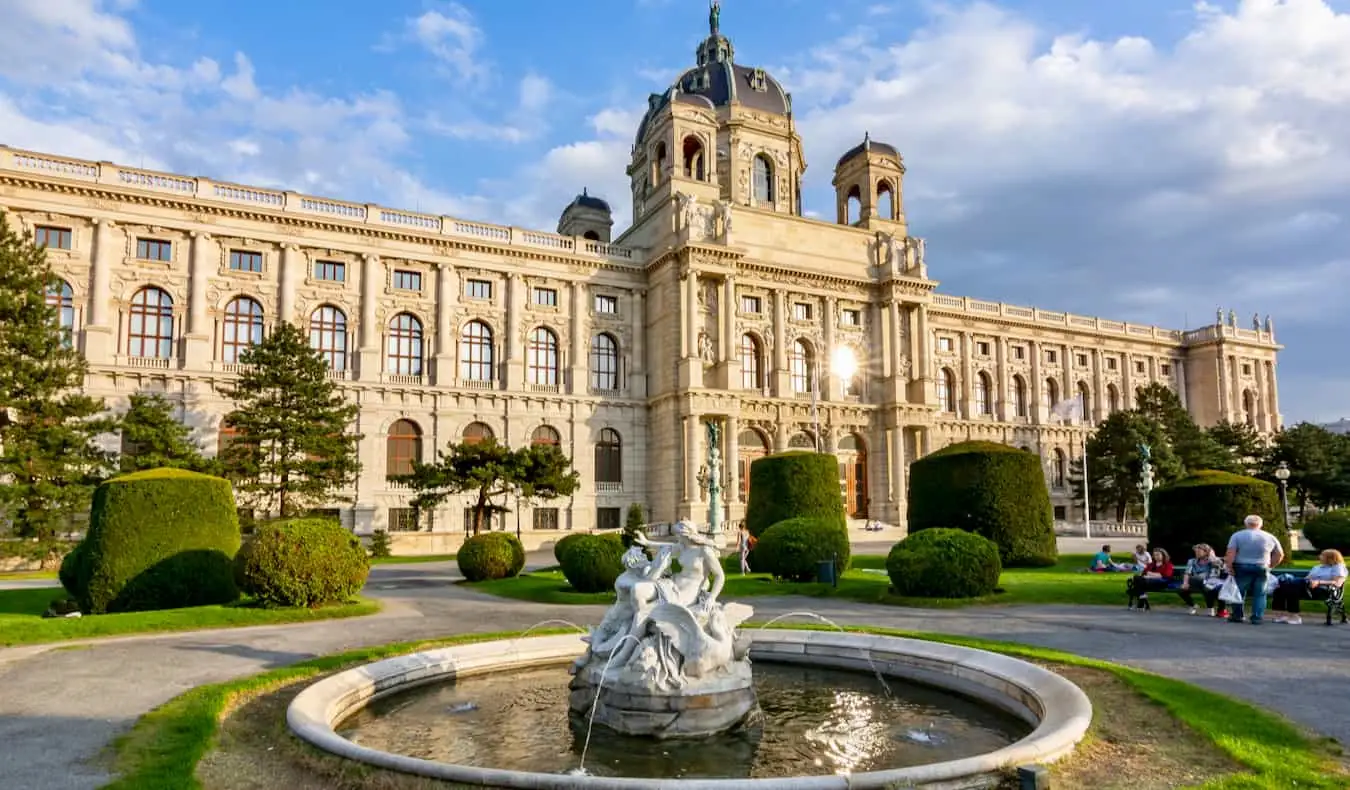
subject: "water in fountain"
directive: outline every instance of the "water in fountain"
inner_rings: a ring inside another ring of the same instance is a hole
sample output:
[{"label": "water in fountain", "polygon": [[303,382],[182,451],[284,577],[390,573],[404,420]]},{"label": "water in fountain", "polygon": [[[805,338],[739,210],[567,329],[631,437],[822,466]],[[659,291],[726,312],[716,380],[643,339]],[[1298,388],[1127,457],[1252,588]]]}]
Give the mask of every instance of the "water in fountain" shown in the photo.
[{"label": "water in fountain", "polygon": [[576,775],[586,775],[584,765],[587,752],[589,748],[596,710],[598,709],[600,696],[612,661],[619,652],[619,648],[629,640],[640,643],[637,637],[631,633],[623,636],[615,646],[605,663],[604,668],[599,677],[595,697],[589,715],[587,730],[578,766],[572,773]]},{"label": "water in fountain", "polygon": [[541,621],[527,628],[511,640],[513,645],[520,640],[523,639],[536,629],[548,625],[566,625],[584,634],[588,633],[588,629],[568,620],[554,618]]},{"label": "water in fountain", "polygon": [[[757,628],[756,630],[763,630],[782,620],[792,617],[810,617],[834,628],[841,633],[848,633],[845,629],[830,619],[816,613],[807,611],[795,611],[776,616]],[[875,664],[869,650],[860,650],[888,698],[892,698],[893,694],[884,676]]]}]

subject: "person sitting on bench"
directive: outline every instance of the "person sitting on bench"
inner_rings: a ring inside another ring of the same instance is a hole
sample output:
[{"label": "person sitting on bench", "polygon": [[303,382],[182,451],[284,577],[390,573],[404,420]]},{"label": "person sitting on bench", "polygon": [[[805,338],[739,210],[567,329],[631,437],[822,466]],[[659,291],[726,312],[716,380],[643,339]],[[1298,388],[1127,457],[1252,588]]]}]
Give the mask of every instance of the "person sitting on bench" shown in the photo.
[{"label": "person sitting on bench", "polygon": [[1145,572],[1152,561],[1152,554],[1149,552],[1144,544],[1139,544],[1135,546],[1134,555],[1134,570],[1140,573]]},{"label": "person sitting on bench", "polygon": [[1167,551],[1158,547],[1152,553],[1151,561],[1142,573],[1131,578],[1127,583],[1128,609],[1134,610],[1137,598],[1140,611],[1146,611],[1151,609],[1147,593],[1152,590],[1163,590],[1167,588],[1175,570]]},{"label": "person sitting on bench", "polygon": [[1178,593],[1184,604],[1189,607],[1189,614],[1194,615],[1198,613],[1192,593],[1198,590],[1203,596],[1209,616],[1226,616],[1226,608],[1218,603],[1218,594],[1224,569],[1222,558],[1217,556],[1211,546],[1202,543],[1193,546],[1195,557],[1188,561]]},{"label": "person sitting on bench", "polygon": [[[1310,569],[1306,577],[1299,579],[1290,579],[1281,582],[1275,591],[1273,609],[1278,613],[1273,616],[1276,622],[1301,625],[1300,606],[1302,599],[1327,600],[1335,589],[1344,587],[1347,576],[1347,569],[1342,555],[1338,550],[1330,549],[1322,552],[1319,558],[1320,564]],[[1277,612],[1288,612],[1287,617]]]},{"label": "person sitting on bench", "polygon": [[1126,563],[1117,563],[1112,560],[1111,555],[1111,547],[1109,544],[1101,546],[1101,551],[1094,556],[1091,564],[1089,570],[1093,572],[1128,572],[1134,570],[1134,565]]}]

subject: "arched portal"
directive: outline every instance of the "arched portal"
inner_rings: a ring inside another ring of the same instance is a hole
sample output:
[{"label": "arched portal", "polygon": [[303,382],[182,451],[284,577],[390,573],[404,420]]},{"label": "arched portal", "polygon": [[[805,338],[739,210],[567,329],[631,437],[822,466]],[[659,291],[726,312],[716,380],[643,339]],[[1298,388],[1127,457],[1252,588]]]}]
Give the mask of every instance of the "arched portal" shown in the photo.
[{"label": "arched portal", "polygon": [[767,456],[770,451],[769,439],[758,428],[747,428],[740,432],[737,445],[739,472],[739,496],[741,502],[748,502],[750,487],[750,467],[755,460]]},{"label": "arched portal", "polygon": [[865,440],[857,434],[848,434],[840,439],[836,455],[839,459],[841,492],[846,514],[854,518],[869,518],[869,503],[867,491],[868,471],[868,462]]}]

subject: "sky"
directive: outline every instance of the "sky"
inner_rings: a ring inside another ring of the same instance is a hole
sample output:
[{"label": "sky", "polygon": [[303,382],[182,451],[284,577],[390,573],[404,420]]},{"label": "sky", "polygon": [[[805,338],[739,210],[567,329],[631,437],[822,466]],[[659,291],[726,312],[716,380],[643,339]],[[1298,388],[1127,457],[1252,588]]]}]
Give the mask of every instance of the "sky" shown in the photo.
[{"label": "sky", "polygon": [[[1350,417],[1350,34],[1350,0],[1125,1],[723,0],[721,22],[741,64],[763,67],[791,92],[807,158],[804,212],[833,219],[832,163],[866,133],[898,147],[906,161],[905,206],[912,233],[926,238],[929,271],[942,292],[1182,329],[1212,323],[1216,307],[1235,310],[1245,328],[1254,313],[1273,316],[1279,343],[1280,407],[1288,424]],[[552,231],[562,208],[584,187],[614,205],[618,231],[631,217],[625,165],[648,94],[662,91],[694,60],[694,49],[707,33],[707,0],[383,0],[0,0],[0,144]]]}]

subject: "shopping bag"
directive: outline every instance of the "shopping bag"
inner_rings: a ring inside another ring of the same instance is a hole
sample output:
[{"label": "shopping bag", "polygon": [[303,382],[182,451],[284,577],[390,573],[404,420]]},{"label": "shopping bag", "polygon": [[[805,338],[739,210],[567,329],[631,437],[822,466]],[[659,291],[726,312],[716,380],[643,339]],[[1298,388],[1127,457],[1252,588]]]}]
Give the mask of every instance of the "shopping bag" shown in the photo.
[{"label": "shopping bag", "polygon": [[1208,589],[1218,589],[1224,585],[1224,579],[1217,577],[1211,577],[1203,580],[1203,586]]},{"label": "shopping bag", "polygon": [[1243,601],[1243,597],[1233,576],[1231,576],[1223,583],[1218,596],[1220,600],[1233,605],[1241,604]]}]

